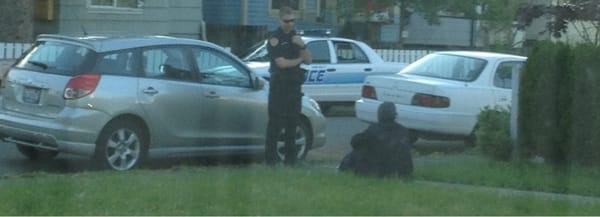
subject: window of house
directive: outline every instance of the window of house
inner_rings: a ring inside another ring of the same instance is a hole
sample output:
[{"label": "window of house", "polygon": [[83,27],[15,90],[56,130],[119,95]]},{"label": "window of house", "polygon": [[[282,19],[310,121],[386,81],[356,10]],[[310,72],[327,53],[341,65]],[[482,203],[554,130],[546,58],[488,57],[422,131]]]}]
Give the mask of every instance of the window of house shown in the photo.
[{"label": "window of house", "polygon": [[89,7],[93,9],[94,10],[99,10],[100,12],[104,10],[115,11],[131,11],[135,12],[140,10],[142,8],[143,4],[143,0],[89,0]]}]

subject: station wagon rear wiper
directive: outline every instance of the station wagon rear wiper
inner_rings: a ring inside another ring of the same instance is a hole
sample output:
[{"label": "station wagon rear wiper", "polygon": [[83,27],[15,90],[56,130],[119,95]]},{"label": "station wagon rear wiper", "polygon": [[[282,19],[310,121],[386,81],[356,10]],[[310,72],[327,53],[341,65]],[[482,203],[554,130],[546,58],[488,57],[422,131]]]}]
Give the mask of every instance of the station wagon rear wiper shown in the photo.
[{"label": "station wagon rear wiper", "polygon": [[28,63],[29,63],[36,66],[43,68],[45,71],[48,67],[48,65],[44,63],[37,61],[28,61]]}]

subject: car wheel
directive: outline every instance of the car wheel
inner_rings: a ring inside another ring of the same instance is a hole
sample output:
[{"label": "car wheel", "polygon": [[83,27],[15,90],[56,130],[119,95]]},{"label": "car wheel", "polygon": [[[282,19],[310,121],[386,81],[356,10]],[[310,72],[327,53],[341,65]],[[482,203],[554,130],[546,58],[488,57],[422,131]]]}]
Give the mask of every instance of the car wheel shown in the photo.
[{"label": "car wheel", "polygon": [[19,152],[29,159],[32,160],[48,160],[52,159],[58,155],[58,151],[49,150],[37,148],[20,144],[17,143],[16,145]]},{"label": "car wheel", "polygon": [[[298,127],[296,129],[295,141],[297,150],[297,154],[296,156],[298,160],[303,160],[306,156],[309,150],[312,145],[312,134],[310,130],[309,126],[306,121],[301,120]],[[282,135],[277,143],[277,154],[280,160],[283,161],[285,156],[285,143]]]},{"label": "car wheel", "polygon": [[102,132],[98,140],[96,148],[96,159],[105,167],[120,171],[123,171],[132,169],[139,165],[145,158],[147,154],[147,142],[148,140],[145,132],[136,124],[130,121],[120,120],[109,124]]},{"label": "car wheel", "polygon": [[471,134],[464,139],[465,147],[470,148],[472,148],[476,146],[476,137],[474,133]]},{"label": "car wheel", "polygon": [[414,145],[419,138],[418,131],[414,130],[409,130],[408,133],[408,142],[411,147]]}]

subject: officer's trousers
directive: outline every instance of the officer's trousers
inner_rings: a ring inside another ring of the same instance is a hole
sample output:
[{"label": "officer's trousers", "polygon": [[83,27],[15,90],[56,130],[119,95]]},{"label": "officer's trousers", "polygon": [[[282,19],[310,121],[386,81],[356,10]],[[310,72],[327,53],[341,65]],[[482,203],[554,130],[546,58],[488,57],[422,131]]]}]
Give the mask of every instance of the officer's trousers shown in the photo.
[{"label": "officer's trousers", "polygon": [[[301,108],[301,100],[302,96],[301,89],[301,84],[290,79],[272,77],[270,84],[268,108],[269,118],[266,135],[265,159],[267,164],[276,164],[280,159],[278,152],[284,153],[284,164],[294,164],[297,159],[297,149],[295,140],[296,130],[299,120]],[[278,150],[277,146],[277,142],[283,139],[285,146]]]}]

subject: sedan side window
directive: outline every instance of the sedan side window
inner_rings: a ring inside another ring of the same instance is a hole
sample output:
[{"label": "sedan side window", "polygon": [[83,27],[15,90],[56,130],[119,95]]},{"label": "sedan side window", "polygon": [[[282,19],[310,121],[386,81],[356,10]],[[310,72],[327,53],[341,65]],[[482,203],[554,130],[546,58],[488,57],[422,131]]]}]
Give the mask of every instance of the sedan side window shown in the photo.
[{"label": "sedan side window", "polygon": [[341,42],[337,41],[339,42],[334,42],[335,51],[337,58],[338,63],[368,63],[369,61],[367,57],[360,48],[356,45],[352,43],[348,42]]},{"label": "sedan side window", "polygon": [[497,68],[494,77],[494,86],[501,88],[510,89],[512,89],[512,76],[513,72],[518,72],[521,70],[522,64],[521,62],[502,62]]},{"label": "sedan side window", "polygon": [[247,87],[251,87],[250,77],[248,72],[231,58],[217,52],[207,49],[193,49],[193,54],[196,61],[197,67],[199,70],[199,78],[201,83],[228,86]]},{"label": "sedan side window", "polygon": [[184,50],[180,48],[170,47],[149,49],[142,52],[142,64],[146,77],[163,78],[173,80],[193,80],[190,65],[187,60]]}]

